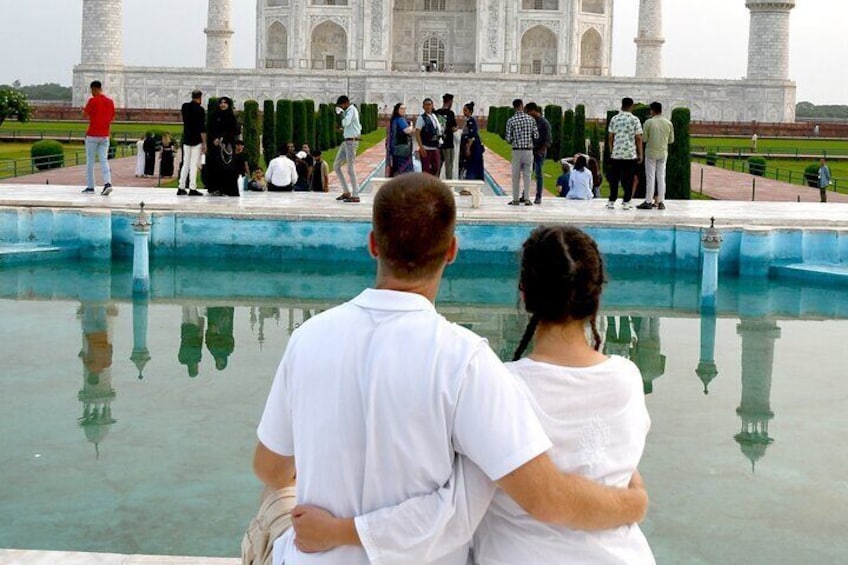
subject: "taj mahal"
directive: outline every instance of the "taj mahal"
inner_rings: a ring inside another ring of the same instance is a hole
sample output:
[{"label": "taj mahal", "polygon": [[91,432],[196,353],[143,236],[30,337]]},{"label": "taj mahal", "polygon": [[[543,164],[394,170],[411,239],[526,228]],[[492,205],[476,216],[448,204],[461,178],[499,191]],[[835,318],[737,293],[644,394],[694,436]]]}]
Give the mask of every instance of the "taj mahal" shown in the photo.
[{"label": "taj mahal", "polygon": [[421,98],[451,91],[459,102],[474,100],[483,113],[489,105],[507,106],[515,96],[570,108],[584,103],[588,117],[603,117],[607,110],[617,108],[623,95],[644,101],[660,100],[668,107],[688,106],[694,120],[790,122],[795,118],[795,84],[789,80],[789,21],[796,0],[743,0],[750,12],[747,77],[739,80],[668,78],[663,76],[662,0],[639,0],[635,77],[611,77],[612,31],[614,0],[257,0],[256,68],[232,68],[232,0],[208,0],[206,63],[204,68],[140,67],[122,64],[122,0],[83,0],[81,63],[74,68],[74,104],[83,104],[91,80],[101,80],[120,108],[178,108],[196,87],[211,95],[227,95],[238,101],[309,98],[319,102],[334,101],[339,94],[348,94],[355,103],[368,102],[389,108],[400,100],[417,109]]}]

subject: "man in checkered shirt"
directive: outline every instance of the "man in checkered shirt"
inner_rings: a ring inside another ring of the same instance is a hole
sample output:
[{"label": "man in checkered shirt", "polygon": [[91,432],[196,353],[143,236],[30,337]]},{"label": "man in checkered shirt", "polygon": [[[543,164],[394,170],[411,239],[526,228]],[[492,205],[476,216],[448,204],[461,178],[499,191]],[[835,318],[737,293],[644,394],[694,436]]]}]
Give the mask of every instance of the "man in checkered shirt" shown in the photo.
[{"label": "man in checkered shirt", "polygon": [[639,118],[630,113],[635,102],[630,98],[625,96],[622,100],[621,111],[610,120],[608,132],[608,145],[611,149],[611,164],[608,176],[610,187],[610,196],[606,207],[612,209],[617,198],[619,182],[623,185],[623,199],[622,208],[628,210],[632,208],[630,202],[632,195],[634,178],[643,159],[642,153],[643,149],[642,137],[643,131]]},{"label": "man in checkered shirt", "polygon": [[523,202],[526,206],[532,206],[533,202],[524,198],[519,198],[519,186],[522,176],[524,181],[524,189],[523,194],[530,195],[531,173],[533,166],[533,153],[534,141],[538,139],[539,133],[535,119],[524,112],[524,105],[522,99],[514,99],[513,106],[515,113],[506,123],[505,140],[512,145],[511,163],[512,167],[511,173],[513,198],[509,205],[517,206]]}]

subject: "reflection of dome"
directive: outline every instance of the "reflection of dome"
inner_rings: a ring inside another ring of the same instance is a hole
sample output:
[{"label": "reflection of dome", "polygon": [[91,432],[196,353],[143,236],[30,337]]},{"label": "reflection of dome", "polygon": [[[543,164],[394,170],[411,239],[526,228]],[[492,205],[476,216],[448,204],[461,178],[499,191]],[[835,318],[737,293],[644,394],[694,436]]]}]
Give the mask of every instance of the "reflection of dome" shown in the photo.
[{"label": "reflection of dome", "polygon": [[83,416],[79,420],[79,424],[83,429],[86,439],[95,445],[96,452],[99,458],[99,444],[105,439],[109,432],[109,427],[117,421],[111,417],[111,409],[108,404],[98,405],[85,404]]},{"label": "reflection of dome", "polygon": [[696,370],[696,374],[704,385],[703,394],[708,395],[709,394],[708,385],[718,374],[716,363],[701,361]]},{"label": "reflection of dome", "polygon": [[768,436],[767,429],[765,432],[753,431],[743,431],[735,435],[734,438],[740,446],[741,451],[751,462],[753,473],[755,464],[759,460],[765,455],[767,448],[774,440]]},{"label": "reflection of dome", "polygon": [[134,364],[138,371],[138,379],[141,380],[144,378],[143,374],[143,370],[147,363],[151,360],[151,356],[148,350],[144,349],[138,350],[134,349],[131,355],[130,359]]}]

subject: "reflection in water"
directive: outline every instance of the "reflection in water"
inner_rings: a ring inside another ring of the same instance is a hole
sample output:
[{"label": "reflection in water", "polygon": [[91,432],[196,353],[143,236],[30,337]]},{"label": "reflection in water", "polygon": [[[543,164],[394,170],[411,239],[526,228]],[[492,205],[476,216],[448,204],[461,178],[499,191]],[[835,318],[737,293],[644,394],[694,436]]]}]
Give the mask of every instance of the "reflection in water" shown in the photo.
[{"label": "reflection in water", "polygon": [[716,320],[715,309],[703,311],[700,318],[700,357],[698,365],[696,369],[696,374],[704,385],[703,394],[709,395],[708,385],[718,374],[717,366],[715,362],[716,326]]},{"label": "reflection in water", "polygon": [[630,316],[621,316],[617,321],[615,316],[606,316],[606,326],[603,350],[606,355],[617,355],[631,360],[632,350],[636,343],[637,338],[632,329]]},{"label": "reflection in water", "polygon": [[112,387],[112,377],[111,372],[113,352],[110,318],[117,316],[118,311],[115,306],[107,303],[83,302],[77,312],[82,328],[82,347],[79,354],[83,367],[83,387],[78,394],[79,401],[83,403],[83,415],[77,420],[83,429],[87,440],[95,445],[96,455],[99,459],[99,445],[107,435],[110,427],[117,421],[112,418],[111,402],[117,397],[115,391]]},{"label": "reflection in water", "polygon": [[209,307],[206,309],[207,319],[207,328],[205,336],[207,348],[214,358],[216,367],[219,371],[223,371],[227,366],[229,356],[234,350],[233,324],[234,320],[234,307]]},{"label": "reflection in water", "polygon": [[200,316],[199,308],[195,306],[182,306],[182,320],[181,327],[180,346],[178,354],[178,361],[187,367],[188,376],[194,378],[199,374],[199,364],[202,358],[202,354],[204,318]]},{"label": "reflection in water", "polygon": [[149,301],[147,294],[134,296],[133,301],[133,349],[130,359],[136,367],[138,371],[138,379],[141,380],[144,378],[143,372],[144,368],[151,359],[147,344],[148,318]]},{"label": "reflection in water", "polygon": [[660,317],[633,317],[632,321],[636,336],[636,340],[632,352],[632,360],[639,368],[642,376],[645,395],[653,392],[653,381],[665,373],[666,356],[661,353],[660,322]]},{"label": "reflection in water", "polygon": [[781,331],[774,320],[752,320],[743,318],[736,331],[742,337],[742,397],[736,412],[741,417],[741,431],[734,438],[747,458],[751,461],[752,472],[756,462],[764,456],[767,448],[775,440],[769,436],[768,423],[775,415],[770,408],[770,399],[775,342],[781,336]]}]

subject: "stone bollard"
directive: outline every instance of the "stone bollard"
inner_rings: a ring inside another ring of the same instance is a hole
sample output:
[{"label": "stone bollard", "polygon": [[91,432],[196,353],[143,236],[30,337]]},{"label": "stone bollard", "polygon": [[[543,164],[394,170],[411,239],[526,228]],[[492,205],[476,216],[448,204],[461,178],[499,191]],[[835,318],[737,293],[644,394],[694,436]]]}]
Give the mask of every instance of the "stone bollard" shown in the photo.
[{"label": "stone bollard", "polygon": [[713,217],[709,228],[705,230],[702,239],[703,258],[701,286],[701,314],[715,312],[718,281],[718,264],[719,252],[722,240],[720,233],[714,226],[715,218]]},{"label": "stone bollard", "polygon": [[148,219],[147,215],[144,211],[144,202],[140,202],[140,212],[134,222],[132,223],[134,234],[133,275],[133,294],[139,294],[146,295],[150,289],[149,258],[149,244],[151,223]]}]

